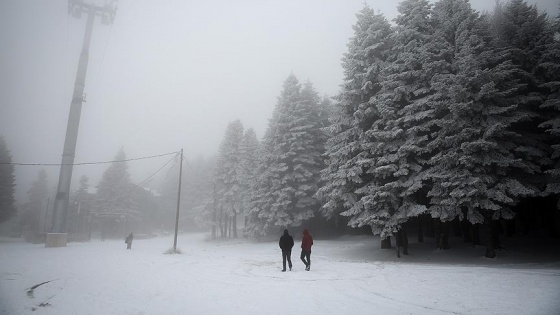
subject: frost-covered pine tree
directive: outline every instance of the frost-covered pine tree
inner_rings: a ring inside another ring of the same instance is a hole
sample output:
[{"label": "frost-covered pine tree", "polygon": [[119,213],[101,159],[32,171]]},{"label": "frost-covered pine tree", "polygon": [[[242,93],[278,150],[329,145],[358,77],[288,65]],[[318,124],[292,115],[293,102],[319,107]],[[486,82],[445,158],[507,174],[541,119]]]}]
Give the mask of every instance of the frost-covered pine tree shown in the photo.
[{"label": "frost-covered pine tree", "polygon": [[391,51],[381,71],[380,91],[370,99],[371,107],[364,110],[362,116],[375,115],[373,122],[361,138],[363,151],[360,155],[361,163],[368,181],[364,186],[356,189],[356,194],[363,196],[345,214],[353,214],[350,224],[369,225],[374,234],[380,234],[382,239],[395,235],[409,219],[426,211],[426,205],[419,203],[418,193],[423,186],[424,165],[429,153],[426,149],[427,135],[432,123],[433,112],[428,103],[428,96],[434,93],[430,85],[430,78],[438,72],[442,57],[436,52],[432,38],[433,32],[430,22],[431,5],[426,0],[407,0],[398,5],[399,15],[395,20],[397,24],[391,36]]},{"label": "frost-covered pine tree", "polygon": [[[242,124],[238,119],[228,125],[224,137],[220,146],[216,167],[215,178],[218,206],[220,207],[226,230],[230,227],[233,233],[232,237],[237,237],[237,216],[240,210],[242,200],[241,195],[242,191],[241,180],[242,175],[241,154],[241,145],[243,138],[244,129]],[[231,222],[232,225],[227,225]]]},{"label": "frost-covered pine tree", "polygon": [[241,162],[240,169],[241,203],[240,212],[246,217],[250,209],[250,205],[252,193],[252,188],[254,187],[257,174],[258,157],[259,149],[259,142],[253,128],[248,128],[244,134],[240,146],[240,154]]},{"label": "frost-covered pine tree", "polygon": [[85,175],[81,175],[79,182],[79,186],[71,197],[68,209],[67,223],[67,227],[69,232],[78,233],[85,233],[87,228],[90,228],[86,224],[86,218],[89,214],[91,200],[91,196],[89,192],[89,178]]},{"label": "frost-covered pine tree", "polygon": [[37,179],[32,184],[27,193],[29,199],[23,206],[23,214],[22,218],[23,222],[24,230],[33,233],[43,232],[45,226],[44,217],[43,218],[48,196],[48,178],[45,169],[40,169],[37,174]]},{"label": "frost-covered pine tree", "polygon": [[[551,146],[558,142],[558,137],[553,134],[545,134],[542,128],[547,128],[543,123],[558,115],[558,111],[553,108],[559,94],[554,93],[555,85],[554,81],[559,80],[553,78],[554,68],[558,61],[557,55],[551,54],[549,48],[554,47],[555,36],[553,26],[545,13],[539,11],[536,5],[530,5],[524,0],[512,0],[502,5],[497,5],[492,16],[492,28],[497,42],[501,48],[506,50],[512,63],[516,66],[516,71],[511,75],[510,80],[519,82],[521,86],[517,91],[517,102],[520,110],[524,111],[527,119],[517,124],[515,128],[523,137],[522,146],[526,149],[523,159],[539,165],[544,170],[554,168],[554,157]],[[535,176],[525,178],[543,189],[549,177],[545,176]]]},{"label": "frost-covered pine tree", "polygon": [[[180,223],[182,227],[195,225],[200,226],[207,226],[210,222],[206,222],[206,217],[204,213],[207,209],[207,205],[212,197],[213,184],[214,178],[212,175],[215,167],[215,159],[201,156],[188,163],[187,167],[183,167],[181,207],[180,211],[181,215]],[[175,205],[176,201],[178,178],[174,176],[171,190],[175,192],[171,195],[172,204]],[[177,207],[171,207],[173,210]]]},{"label": "frost-covered pine tree", "polygon": [[547,183],[545,194],[556,194],[560,193],[560,114],[560,13],[555,22],[549,24],[549,32],[551,38],[546,44],[546,49],[543,53],[536,68],[536,72],[541,80],[540,88],[543,93],[544,98],[541,107],[545,121],[538,126],[544,129],[547,135],[546,143],[550,146],[550,157],[551,161],[550,166],[546,167]]},{"label": "frost-covered pine tree", "polygon": [[96,215],[104,226],[106,232],[115,236],[121,236],[117,233],[127,233],[121,229],[134,222],[138,222],[142,219],[136,203],[133,198],[133,184],[131,183],[130,176],[126,162],[126,155],[122,147],[116,155],[113,162],[106,170],[97,186],[97,193],[92,206]]},{"label": "frost-covered pine tree", "polygon": [[[436,124],[432,130],[427,148],[433,153],[429,161],[430,168],[427,173],[432,185],[429,194],[432,204],[429,209],[431,216],[446,221],[465,216],[472,223],[486,223],[490,226],[492,220],[512,217],[511,208],[520,198],[536,194],[536,189],[521,179],[536,173],[540,169],[529,161],[520,158],[529,148],[522,146],[522,137],[513,127],[527,116],[519,109],[515,94],[521,86],[512,77],[516,70],[509,60],[506,51],[495,46],[489,33],[490,25],[471,8],[469,3],[462,0],[441,0],[434,5],[433,16],[436,41],[441,41],[446,47],[440,52],[446,56],[446,70],[434,76],[431,82],[436,93],[430,97]],[[487,249],[487,257],[495,257],[491,240]]]},{"label": "frost-covered pine tree", "polygon": [[322,163],[322,156],[323,146],[320,141],[324,138],[320,129],[317,110],[319,99],[311,84],[306,84],[303,90],[296,77],[292,74],[285,80],[281,94],[262,142],[257,176],[248,219],[247,233],[254,235],[263,235],[288,226],[297,226],[314,216],[315,209],[317,202],[313,196],[317,190],[317,184]]},{"label": "frost-covered pine tree", "polygon": [[12,165],[12,157],[3,136],[0,136],[0,207],[0,223],[8,220],[16,213],[15,200],[15,186],[14,165]]},{"label": "frost-covered pine tree", "polygon": [[380,116],[372,100],[381,89],[382,71],[386,66],[390,51],[392,47],[391,38],[392,31],[389,23],[383,15],[375,13],[369,6],[365,6],[357,15],[357,23],[353,26],[354,34],[348,45],[348,52],[344,55],[342,63],[344,70],[344,80],[341,93],[336,96],[335,111],[328,131],[331,136],[327,143],[326,153],[327,157],[326,167],[322,172],[322,186],[318,191],[317,196],[323,200],[324,204],[321,210],[324,216],[330,218],[341,213],[351,217],[349,224],[355,227],[372,224],[376,219],[371,214],[370,204],[361,199],[368,194],[366,186],[370,183],[372,176],[366,172],[372,167],[372,160],[366,151],[372,148],[368,143],[366,133]]}]

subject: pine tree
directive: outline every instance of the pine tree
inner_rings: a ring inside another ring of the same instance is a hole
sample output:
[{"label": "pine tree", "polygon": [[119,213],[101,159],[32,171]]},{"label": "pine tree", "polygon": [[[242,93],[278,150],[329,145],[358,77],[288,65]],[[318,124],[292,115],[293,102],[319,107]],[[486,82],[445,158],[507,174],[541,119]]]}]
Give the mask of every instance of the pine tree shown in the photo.
[{"label": "pine tree", "polygon": [[8,220],[16,213],[15,200],[15,186],[14,165],[12,165],[12,157],[3,136],[0,136],[0,223]]},{"label": "pine tree", "polygon": [[432,41],[433,30],[429,20],[431,6],[427,1],[409,0],[400,3],[398,9],[400,14],[396,19],[397,25],[391,36],[391,51],[381,71],[380,91],[370,99],[371,107],[368,112],[376,114],[373,122],[361,138],[363,152],[360,155],[368,182],[354,192],[362,196],[351,209],[344,213],[354,215],[349,224],[358,225],[370,225],[374,234],[380,234],[382,239],[395,235],[410,218],[418,215],[426,210],[426,205],[418,203],[418,193],[423,187],[423,167],[427,155],[425,145],[432,118],[432,112],[427,103],[428,96],[433,93],[429,79],[438,71],[441,57],[435,52]]},{"label": "pine tree", "polygon": [[133,194],[134,187],[130,180],[130,176],[126,162],[126,155],[122,147],[114,158],[115,161],[106,170],[97,186],[97,194],[93,206],[96,215],[102,222],[107,231],[115,236],[120,235],[117,233],[126,233],[122,228],[128,228],[130,224],[137,224],[141,219],[141,214],[138,210],[138,204],[134,201]]},{"label": "pine tree", "polygon": [[231,230],[233,233],[233,237],[237,237],[237,216],[239,213],[242,201],[240,194],[242,190],[241,182],[242,170],[240,146],[243,138],[244,129],[242,124],[238,119],[228,125],[225,135],[220,147],[216,168],[215,181],[217,189],[218,206],[222,209],[221,213],[226,224],[224,227],[228,229],[228,222],[232,222]]},{"label": "pine tree", "polygon": [[[537,189],[521,179],[538,172],[539,168],[526,159],[522,159],[522,136],[516,132],[514,126],[526,117],[516,104],[516,93],[520,87],[517,81],[511,79],[515,72],[506,52],[493,44],[489,25],[475,13],[467,2],[460,0],[442,0],[435,4],[433,17],[436,30],[435,37],[448,47],[442,52],[447,55],[447,71],[435,75],[431,82],[437,93],[431,97],[437,127],[432,130],[428,147],[435,154],[430,158],[428,176],[433,183],[429,193],[432,205],[429,210],[432,216],[446,222],[457,217],[462,219],[466,211],[466,218],[472,223],[485,223],[490,227],[493,220],[513,217],[511,207],[523,197],[534,195]],[[492,242],[488,242],[487,257],[494,257]]]},{"label": "pine tree", "polygon": [[323,215],[330,218],[341,213],[352,218],[349,224],[355,227],[372,224],[375,219],[369,213],[371,205],[361,199],[368,194],[366,186],[370,183],[372,176],[366,172],[374,165],[367,151],[372,148],[367,145],[366,133],[380,116],[372,99],[381,89],[382,78],[381,74],[387,63],[392,45],[391,36],[392,32],[390,24],[381,14],[375,14],[371,7],[366,6],[357,15],[358,20],[354,26],[354,34],[348,45],[348,51],[343,57],[344,79],[342,91],[336,98],[336,110],[328,132],[333,136],[327,141],[327,166],[322,172],[322,186],[316,195],[325,201],[322,211]]},{"label": "pine tree", "polygon": [[252,195],[251,191],[255,184],[257,173],[258,158],[259,146],[260,146],[255,132],[251,127],[245,131],[240,147],[241,167],[240,181],[241,189],[241,211],[245,217],[245,219],[250,209],[250,203]]},{"label": "pine tree", "polygon": [[88,220],[89,213],[91,200],[92,198],[89,192],[89,179],[86,175],[81,175],[79,182],[79,186],[71,198],[69,206],[68,221],[68,231],[75,233],[85,233],[89,227],[87,224],[86,220]]},{"label": "pine tree", "polygon": [[[502,6],[497,7],[492,17],[492,29],[500,47],[508,53],[508,57],[516,68],[510,79],[521,84],[516,97],[519,109],[523,111],[527,119],[516,124],[515,128],[522,136],[521,148],[516,151],[525,151],[523,159],[538,165],[543,169],[550,169],[554,164],[554,158],[551,154],[551,145],[558,142],[557,136],[544,134],[541,128],[546,127],[543,123],[556,116],[557,112],[554,108],[554,83],[548,83],[554,70],[553,64],[558,62],[554,55],[549,53],[549,48],[554,41],[554,31],[550,21],[545,13],[540,13],[535,5],[528,5],[526,1],[520,0],[512,0]],[[544,176],[526,177],[526,181],[539,185],[542,190],[548,178]]]},{"label": "pine tree", "polygon": [[22,206],[24,211],[22,219],[23,220],[24,230],[34,233],[44,232],[44,220],[43,216],[47,202],[48,196],[48,185],[47,174],[45,170],[41,169],[37,175],[37,179],[32,184],[27,193],[28,195],[29,201]]},{"label": "pine tree", "polygon": [[255,235],[264,235],[288,226],[298,226],[307,220],[313,217],[318,202],[314,197],[318,187],[319,171],[322,167],[323,161],[322,157],[324,136],[320,128],[318,108],[320,99],[310,83],[306,83],[303,89],[296,77],[292,74],[284,82],[283,88],[262,142],[257,178],[248,219],[247,233]]},{"label": "pine tree", "polygon": [[[208,222],[205,217],[206,205],[211,202],[213,185],[214,179],[212,175],[216,165],[213,157],[209,158],[199,157],[186,168],[189,170],[183,177],[183,191],[185,203],[181,202],[181,212],[183,215],[181,224],[186,225],[195,224],[199,227],[204,226],[208,226]],[[177,186],[177,180],[174,185]],[[176,188],[175,195],[176,197]]]},{"label": "pine tree", "polygon": [[558,163],[560,156],[560,13],[555,22],[549,24],[552,40],[549,40],[536,68],[536,73],[541,79],[540,89],[543,91],[544,99],[540,109],[544,112],[544,117],[545,121],[539,125],[548,135],[546,141],[550,147],[550,158],[552,161],[545,172],[551,177],[548,181],[545,194],[556,194],[560,193],[560,163]]}]

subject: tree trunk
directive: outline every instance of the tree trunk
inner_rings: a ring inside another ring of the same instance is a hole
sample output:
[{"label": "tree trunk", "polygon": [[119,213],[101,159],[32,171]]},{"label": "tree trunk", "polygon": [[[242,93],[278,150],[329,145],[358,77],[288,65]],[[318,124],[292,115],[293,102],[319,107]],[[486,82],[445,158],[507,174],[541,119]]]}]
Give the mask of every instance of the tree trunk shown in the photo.
[{"label": "tree trunk", "polygon": [[500,220],[493,220],[492,223],[492,241],[495,249],[501,249],[502,247],[500,240],[500,234],[504,233],[503,232],[503,229]]},{"label": "tree trunk", "polygon": [[408,240],[406,230],[404,226],[401,226],[401,227],[397,233],[396,240],[397,253],[397,257],[400,257],[400,250],[399,250],[402,246],[402,251],[403,255],[408,255]]},{"label": "tree trunk", "polygon": [[213,213],[212,232],[212,239],[216,239],[216,226],[217,222],[216,221],[217,217],[216,196],[216,190],[215,185],[214,183],[213,190]]},{"label": "tree trunk", "polygon": [[381,249],[390,249],[391,247],[391,241],[390,237],[385,238],[387,239],[382,239],[381,242]]},{"label": "tree trunk", "polygon": [[449,222],[443,222],[442,225],[442,243],[441,241],[442,249],[445,250],[450,249],[449,241],[450,227],[451,223]]},{"label": "tree trunk", "polygon": [[472,236],[472,240],[473,246],[477,245],[481,245],[480,234],[479,232],[480,228],[480,224],[472,224],[471,226]]},{"label": "tree trunk", "polygon": [[464,242],[469,242],[469,243],[473,241],[471,235],[471,231],[472,225],[470,222],[469,223],[465,217],[461,222],[461,226],[463,237]]},{"label": "tree trunk", "polygon": [[511,220],[506,220],[506,235],[509,237],[511,237],[516,234],[516,220],[514,219],[509,219]]},{"label": "tree trunk", "polygon": [[449,242],[449,236],[450,222],[442,222],[438,219],[436,219],[434,223],[435,227],[435,232],[436,248],[438,249],[445,250],[450,249]]},{"label": "tree trunk", "polygon": [[438,219],[433,219],[434,230],[434,234],[436,249],[442,249],[442,245],[441,234],[442,234],[441,229],[441,221]]},{"label": "tree trunk", "polygon": [[452,221],[453,232],[453,236],[457,237],[461,237],[462,236],[461,221],[457,218]]},{"label": "tree trunk", "polygon": [[486,252],[485,257],[490,258],[495,258],[496,256],[494,244],[494,239],[493,235],[494,233],[495,227],[492,220],[490,218],[486,218],[485,220],[486,238]]},{"label": "tree trunk", "polygon": [[555,206],[553,206],[546,210],[546,215],[548,227],[548,231],[551,238],[558,238],[558,232],[556,224],[556,215],[555,215],[557,211]]},{"label": "tree trunk", "polygon": [[423,233],[422,228],[422,216],[419,216],[418,219],[418,243],[423,243],[424,241]]},{"label": "tree trunk", "polygon": [[235,210],[234,209],[234,214],[233,216],[232,223],[233,237],[236,238],[238,237],[237,230],[237,214]]},{"label": "tree trunk", "polygon": [[429,216],[425,216],[425,220],[424,221],[426,224],[426,237],[435,237],[435,220],[433,219],[428,215]]}]

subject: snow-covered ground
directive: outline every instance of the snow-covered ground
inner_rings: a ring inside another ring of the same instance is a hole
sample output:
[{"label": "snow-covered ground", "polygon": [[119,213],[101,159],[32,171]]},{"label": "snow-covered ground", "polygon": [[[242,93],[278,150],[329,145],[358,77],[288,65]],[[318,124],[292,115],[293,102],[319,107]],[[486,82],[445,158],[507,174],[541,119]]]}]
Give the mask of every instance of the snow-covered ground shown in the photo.
[{"label": "snow-covered ground", "polygon": [[550,244],[532,253],[511,248],[501,252],[498,258],[492,260],[482,257],[485,249],[469,247],[456,240],[450,252],[433,250],[433,242],[410,244],[411,255],[397,259],[394,250],[379,250],[379,238],[368,236],[349,236],[334,240],[315,240],[312,256],[312,269],[308,273],[299,259],[298,243],[293,252],[294,269],[290,272],[282,272],[281,254],[276,241],[256,241],[244,239],[208,240],[208,234],[184,234],[179,236],[178,245],[183,254],[164,254],[173,244],[172,236],[134,241],[132,250],[127,250],[123,240],[101,242],[97,240],[86,243],[70,243],[65,248],[47,248],[10,239],[0,239],[0,314],[317,314],[560,314],[560,270],[559,247]]}]

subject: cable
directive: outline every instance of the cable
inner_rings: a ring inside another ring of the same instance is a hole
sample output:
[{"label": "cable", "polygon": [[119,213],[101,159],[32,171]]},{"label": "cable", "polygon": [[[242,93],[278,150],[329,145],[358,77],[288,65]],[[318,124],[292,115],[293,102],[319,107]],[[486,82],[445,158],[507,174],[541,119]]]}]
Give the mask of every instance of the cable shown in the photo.
[{"label": "cable", "polygon": [[141,186],[145,184],[158,173],[168,164],[176,158],[176,156],[174,156],[168,161],[159,169],[153,174],[138,184],[138,186]]},{"label": "cable", "polygon": [[184,156],[183,155],[183,160],[191,170],[191,171],[195,171],[194,170]]},{"label": "cable", "polygon": [[127,159],[123,160],[117,160],[107,161],[95,162],[73,163],[74,164],[48,163],[26,163],[4,162],[0,162],[0,165],[7,165],[28,166],[53,166],[72,165],[76,166],[77,165],[84,165],[105,164],[119,162],[124,162],[140,160],[153,158],[165,156],[173,154],[177,154],[179,152],[172,152],[170,153],[162,154],[144,157]]}]

